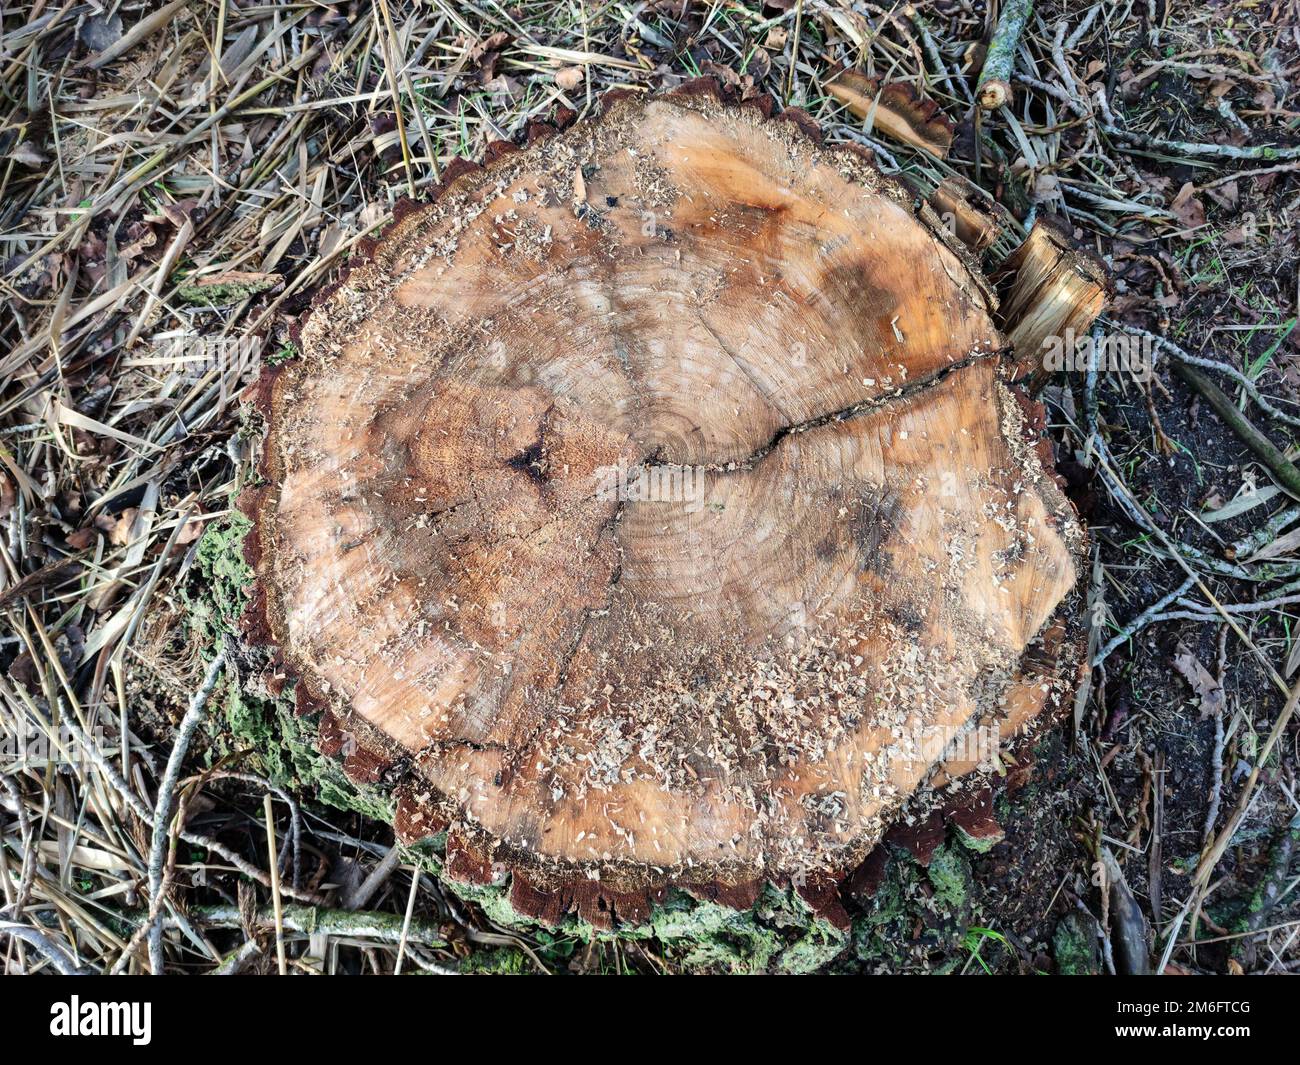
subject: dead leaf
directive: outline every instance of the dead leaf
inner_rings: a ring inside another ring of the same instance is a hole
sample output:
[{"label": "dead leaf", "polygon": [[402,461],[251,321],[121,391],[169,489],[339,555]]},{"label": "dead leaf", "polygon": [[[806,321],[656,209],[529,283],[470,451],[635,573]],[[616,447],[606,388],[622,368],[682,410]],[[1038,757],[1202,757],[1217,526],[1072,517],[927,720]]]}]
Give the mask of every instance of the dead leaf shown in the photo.
[{"label": "dead leaf", "polygon": [[468,58],[470,63],[476,65],[480,84],[487,85],[495,80],[497,76],[496,68],[501,52],[513,39],[512,35],[503,31],[499,31],[476,43],[470,50]]},{"label": "dead leaf", "polygon": [[1190,182],[1186,182],[1170,204],[1170,210],[1179,221],[1187,228],[1198,228],[1204,225],[1206,221],[1203,203],[1194,196],[1195,186]]},{"label": "dead leaf", "polygon": [[1222,714],[1225,702],[1225,697],[1220,681],[1206,669],[1187,646],[1180,641],[1176,648],[1173,665],[1176,671],[1183,676],[1195,694],[1200,697],[1200,706],[1202,717],[1218,716]]},{"label": "dead leaf", "polygon": [[471,47],[468,58],[472,62],[478,62],[486,55],[491,52],[499,51],[507,46],[513,38],[508,32],[498,31],[477,42]]},{"label": "dead leaf", "polygon": [[101,53],[116,43],[123,36],[123,23],[120,15],[93,14],[89,16],[80,26],[77,35],[81,43],[93,54]]},{"label": "dead leaf", "polygon": [[557,71],[555,75],[555,81],[558,87],[567,92],[575,91],[583,81],[585,76],[583,68],[575,66],[566,66]]},{"label": "dead leaf", "polygon": [[83,550],[89,547],[94,543],[97,536],[96,530],[91,527],[85,527],[73,531],[66,538],[68,545],[75,550]]},{"label": "dead leaf", "polygon": [[94,523],[96,527],[106,534],[111,544],[121,547],[127,546],[131,541],[131,529],[139,512],[138,508],[131,507],[124,510],[117,516],[107,513],[102,513],[97,516]]},{"label": "dead leaf", "polygon": [[176,545],[187,545],[197,540],[202,535],[205,525],[205,519],[191,517],[177,534],[175,541]]},{"label": "dead leaf", "polygon": [[23,142],[7,154],[9,158],[20,164],[31,167],[37,167],[45,165],[48,161],[47,157],[28,142]]},{"label": "dead leaf", "polygon": [[1279,557],[1290,553],[1300,547],[1300,526],[1291,531],[1278,537],[1249,556],[1243,561],[1250,563]]}]

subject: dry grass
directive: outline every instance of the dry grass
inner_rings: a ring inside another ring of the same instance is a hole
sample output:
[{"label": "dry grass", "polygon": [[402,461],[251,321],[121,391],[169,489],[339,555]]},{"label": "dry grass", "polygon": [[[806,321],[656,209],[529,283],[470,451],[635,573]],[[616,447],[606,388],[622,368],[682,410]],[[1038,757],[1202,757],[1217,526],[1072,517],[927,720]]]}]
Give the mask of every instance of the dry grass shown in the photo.
[{"label": "dry grass", "polygon": [[[0,760],[0,936],[6,972],[195,970],[276,966],[277,929],[290,969],[449,969],[475,947],[531,949],[405,866],[378,826],[335,822],[278,794],[269,856],[259,779],[175,758],[171,729],[203,691],[204,662],[216,651],[175,638],[200,530],[226,515],[249,443],[239,436],[238,397],[252,370],[239,358],[187,365],[166,339],[180,332],[249,343],[255,361],[281,353],[309,295],[387,218],[397,197],[425,195],[454,156],[472,156],[563,106],[583,113],[608,88],[660,89],[701,73],[810,111],[832,140],[853,139],[875,149],[882,166],[928,189],[947,172],[964,174],[1009,209],[1004,251],[1036,212],[1060,214],[1110,265],[1119,285],[1111,320],[1164,337],[1156,379],[1145,385],[1116,374],[1062,376],[1048,386],[1059,449],[1096,539],[1096,646],[1107,652],[1079,709],[1075,760],[1094,802],[1075,866],[1056,870],[1064,895],[1101,912],[1087,867],[1106,848],[1118,853],[1171,963],[1191,968],[1297,969],[1296,881],[1288,864],[1274,877],[1281,898],[1243,930],[1218,927],[1208,914],[1222,895],[1257,889],[1293,815],[1296,728],[1286,696],[1300,663],[1300,511],[1282,490],[1298,415],[1296,236],[1300,52],[1295,3],[1040,5],[1022,43],[1013,106],[971,121],[986,6],[968,0],[886,7],[868,3],[397,3],[238,5],[230,0],[100,4],[36,2],[5,7],[0,42],[0,276],[6,307],[0,326],[0,734],[12,741]],[[919,86],[961,127],[947,163],[874,135],[824,88],[834,62]],[[1197,364],[1284,454],[1249,449],[1206,407],[1194,408],[1177,364]],[[649,948],[616,946],[583,967],[659,967]],[[335,889],[341,864],[374,883]],[[318,855],[331,879],[295,869]],[[324,907],[314,931],[299,903]]]}]

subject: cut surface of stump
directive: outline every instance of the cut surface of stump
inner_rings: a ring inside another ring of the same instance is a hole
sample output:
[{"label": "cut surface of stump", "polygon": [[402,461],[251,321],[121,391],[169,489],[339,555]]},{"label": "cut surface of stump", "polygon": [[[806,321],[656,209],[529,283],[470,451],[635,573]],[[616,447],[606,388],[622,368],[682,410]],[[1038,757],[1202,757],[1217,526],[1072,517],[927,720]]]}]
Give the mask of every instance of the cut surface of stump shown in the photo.
[{"label": "cut surface of stump", "polygon": [[1055,694],[1063,601],[1074,585],[1081,530],[1044,462],[1030,405],[1006,387],[986,286],[954,244],[917,218],[912,197],[853,149],[824,147],[800,124],[703,93],[608,101],[600,115],[456,177],[431,205],[410,213],[307,319],[299,358],[263,377],[264,485],[247,496],[262,634],[275,644],[304,709],[325,711],[322,745],[346,756],[349,772],[397,787],[397,829],[410,839],[447,829],[450,875],[481,880],[512,874],[511,901],[534,916],[636,917],[669,884],[741,905],[764,883],[830,884],[857,865],[920,787],[960,788],[963,775],[996,761],[997,743],[1039,713]]}]

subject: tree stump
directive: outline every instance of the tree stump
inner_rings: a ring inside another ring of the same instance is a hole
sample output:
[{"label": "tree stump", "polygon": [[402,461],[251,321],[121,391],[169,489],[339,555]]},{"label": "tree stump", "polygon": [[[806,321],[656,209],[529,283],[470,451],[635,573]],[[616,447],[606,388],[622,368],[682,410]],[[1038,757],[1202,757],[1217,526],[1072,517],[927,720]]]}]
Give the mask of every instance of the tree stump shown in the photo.
[{"label": "tree stump", "polygon": [[822,147],[808,118],[754,103],[734,107],[698,85],[672,96],[606,98],[601,113],[562,132],[534,126],[526,148],[496,145],[487,164],[451,173],[433,204],[410,210],[337,288],[321,296],[300,333],[301,357],[264,373],[257,395],[267,426],[259,485],[243,497],[257,582],[251,633],[278,648],[280,672],[296,679],[299,709],[321,713],[320,742],[355,777],[395,788],[398,834],[412,840],[447,829],[447,875],[479,882],[508,877],[515,910],[552,922],[573,908],[597,925],[641,918],[670,885],[741,907],[768,881],[795,885],[818,910],[843,922],[834,890],[910,803],[952,798],[996,764],[999,748],[1072,686],[1069,620],[1082,533],[1052,474],[1038,408],[1007,382],[993,292],[959,242],[919,217],[915,197],[850,146]]}]

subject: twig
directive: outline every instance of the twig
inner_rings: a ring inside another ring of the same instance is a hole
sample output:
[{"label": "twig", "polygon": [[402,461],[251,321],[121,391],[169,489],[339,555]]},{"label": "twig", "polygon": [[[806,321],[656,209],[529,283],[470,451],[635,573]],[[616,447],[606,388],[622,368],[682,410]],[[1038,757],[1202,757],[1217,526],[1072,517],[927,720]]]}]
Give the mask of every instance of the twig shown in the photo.
[{"label": "twig", "polygon": [[[1209,846],[1220,809],[1223,778],[1223,761],[1226,732],[1221,709],[1214,713],[1215,735],[1215,742],[1211,760],[1211,789],[1204,826],[1202,848]],[[1226,639],[1228,630],[1225,626],[1220,628],[1218,663],[1218,682],[1222,690],[1226,669]]]},{"label": "twig", "polygon": [[[116,767],[109,762],[91,739],[72,717],[66,717],[61,724],[71,732],[81,751],[92,761],[135,815],[144,821],[151,821],[153,813],[131,788]],[[214,852],[241,873],[269,888],[271,883],[268,875],[221,842],[211,837],[188,830],[179,832],[180,839],[193,845]],[[317,904],[324,901],[323,896],[315,892],[281,886],[283,894],[310,904]]]},{"label": "twig", "polygon": [[410,927],[421,878],[420,870],[417,868],[413,870],[411,886],[408,896],[394,970],[394,975],[400,975],[405,954]]},{"label": "twig", "polygon": [[[394,914],[370,911],[355,912],[288,904],[283,907],[280,920],[284,930],[302,935],[323,934],[354,939],[370,939],[393,945],[400,942],[405,924],[408,942],[430,947],[443,947],[447,945],[438,922],[413,916],[408,926],[403,917]],[[196,920],[211,927],[243,928],[243,918],[237,906],[232,905],[194,906],[189,913]],[[252,924],[273,926],[276,919],[273,909],[263,907],[253,915]]]},{"label": "twig", "polygon": [[162,908],[164,861],[169,849],[170,834],[168,827],[173,807],[175,790],[181,775],[182,764],[194,733],[203,718],[206,706],[225,663],[226,651],[224,645],[210,664],[200,687],[195,693],[182,720],[160,784],[153,819],[153,828],[148,868],[151,905],[148,936],[150,969],[153,975],[163,975],[163,957],[160,925],[157,920]]},{"label": "twig", "polygon": [[1113,651],[1132,638],[1155,619],[1168,605],[1187,592],[1197,580],[1193,577],[1187,577],[1177,588],[1145,609],[1136,617],[1116,636],[1097,652],[1092,661],[1092,667],[1102,665]]},{"label": "twig", "polygon": [[[0,782],[13,805],[18,827],[22,850],[22,862],[17,888],[10,902],[3,909],[14,921],[19,918],[30,894],[36,873],[36,852],[34,844],[34,832],[27,814],[19,788],[6,777],[0,777]],[[5,886],[7,895],[10,885],[6,879]]]},{"label": "twig", "polygon": [[256,941],[250,939],[230,955],[214,970],[209,974],[214,976],[235,975],[242,971],[253,959],[262,953],[260,946]]},{"label": "twig", "polygon": [[1127,131],[1110,124],[1103,124],[1100,128],[1110,135],[1148,149],[1167,151],[1187,157],[1213,158],[1248,161],[1300,160],[1300,147],[1289,147],[1279,148],[1267,146],[1236,147],[1232,145],[1177,141]]},{"label": "twig", "polygon": [[0,921],[0,932],[22,941],[33,947],[53,965],[61,975],[69,976],[84,975],[92,975],[92,970],[76,964],[62,948],[58,946],[43,933],[28,925],[11,921]]},{"label": "twig", "polygon": [[362,883],[353,891],[345,895],[342,900],[343,907],[348,910],[356,910],[366,905],[381,886],[387,881],[399,864],[401,853],[399,846],[393,845]]},{"label": "twig", "polygon": [[276,940],[277,962],[280,976],[288,975],[283,932],[283,909],[280,888],[279,868],[276,851],[277,845],[271,796],[269,792],[264,795],[264,808],[267,838],[270,877]]},{"label": "twig", "polygon": [[1260,393],[1253,381],[1234,367],[1225,363],[1192,355],[1166,338],[1140,328],[1116,323],[1106,323],[1133,335],[1146,338],[1184,364],[1221,373],[1235,380],[1257,405],[1275,418],[1295,427],[1300,427],[1300,417],[1290,415],[1278,408]]},{"label": "twig", "polygon": [[[300,806],[290,793],[263,777],[253,773],[241,772],[215,771],[207,774],[207,779],[215,781],[222,779],[237,780],[255,784],[267,792],[276,795],[290,810],[290,826],[289,839],[292,855],[292,884],[296,889],[301,883],[302,822]],[[290,849],[286,849],[280,859],[280,866],[286,864],[285,859],[290,853]]]}]

